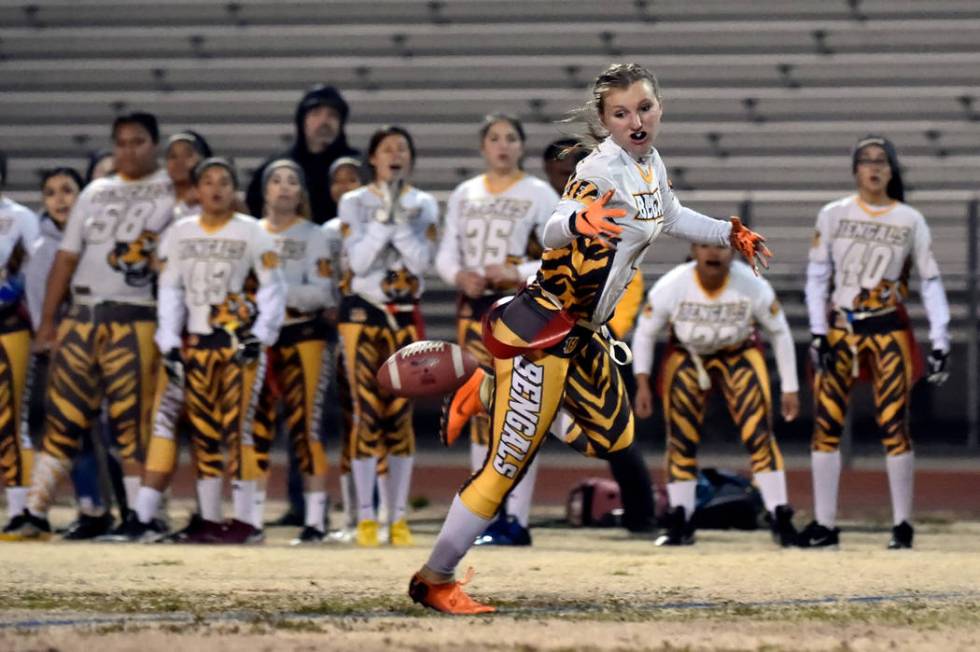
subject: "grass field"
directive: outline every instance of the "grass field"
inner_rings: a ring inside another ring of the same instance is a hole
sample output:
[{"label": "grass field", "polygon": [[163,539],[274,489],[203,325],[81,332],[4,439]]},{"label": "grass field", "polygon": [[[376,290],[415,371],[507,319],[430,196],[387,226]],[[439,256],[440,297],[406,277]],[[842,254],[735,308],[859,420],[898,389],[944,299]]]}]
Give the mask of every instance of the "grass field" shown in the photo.
[{"label": "grass field", "polygon": [[700,532],[697,546],[679,549],[654,548],[648,539],[631,538],[617,530],[536,529],[531,549],[476,549],[463,561],[477,569],[471,593],[496,605],[501,613],[492,617],[450,618],[413,606],[405,592],[410,574],[424,561],[438,526],[439,509],[418,514],[414,548],[369,550],[337,545],[296,548],[287,545],[293,529],[270,529],[266,545],[246,547],[40,543],[3,544],[0,548],[0,650],[141,650],[323,650],[327,649],[478,650],[780,650],[980,650],[980,523],[927,522],[918,528],[915,551],[886,551],[887,528],[845,528],[840,550],[777,550],[764,532]]}]

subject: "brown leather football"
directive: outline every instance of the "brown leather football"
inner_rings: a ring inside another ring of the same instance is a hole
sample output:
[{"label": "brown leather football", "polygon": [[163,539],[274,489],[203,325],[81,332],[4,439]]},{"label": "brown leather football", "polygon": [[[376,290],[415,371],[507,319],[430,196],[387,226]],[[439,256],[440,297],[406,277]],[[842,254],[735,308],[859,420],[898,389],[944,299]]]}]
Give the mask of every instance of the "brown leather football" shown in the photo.
[{"label": "brown leather football", "polygon": [[377,379],[382,389],[399,396],[408,397],[432,396],[445,394],[458,388],[478,367],[476,360],[470,354],[454,343],[432,340],[422,340],[408,345],[398,350],[384,362],[377,373]]}]

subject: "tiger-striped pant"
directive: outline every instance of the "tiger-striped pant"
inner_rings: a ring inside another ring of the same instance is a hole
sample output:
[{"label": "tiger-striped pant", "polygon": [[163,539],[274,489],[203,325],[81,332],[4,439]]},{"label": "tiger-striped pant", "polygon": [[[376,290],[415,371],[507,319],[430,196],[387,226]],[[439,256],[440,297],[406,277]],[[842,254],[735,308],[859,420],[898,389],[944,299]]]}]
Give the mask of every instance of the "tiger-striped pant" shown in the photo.
[{"label": "tiger-striped pant", "polygon": [[[743,443],[751,455],[751,466],[753,473],[783,470],[783,459],[772,432],[771,395],[769,376],[763,355],[757,348],[749,347],[738,350],[702,356],[702,363],[714,386],[720,389]],[[678,349],[670,353],[663,365],[664,413],[667,435],[667,462],[669,479],[673,482],[695,480],[697,476],[697,453],[707,400],[707,391],[699,387],[697,367],[691,355],[686,350]]]}]

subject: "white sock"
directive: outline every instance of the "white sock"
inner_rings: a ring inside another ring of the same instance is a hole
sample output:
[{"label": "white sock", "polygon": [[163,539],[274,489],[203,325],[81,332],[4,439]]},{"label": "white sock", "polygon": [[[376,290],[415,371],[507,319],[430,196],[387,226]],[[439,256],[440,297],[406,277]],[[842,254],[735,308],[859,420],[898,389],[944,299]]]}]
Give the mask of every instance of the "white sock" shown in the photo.
[{"label": "white sock", "polygon": [[49,507],[54,498],[55,493],[61,480],[69,474],[71,466],[69,462],[57,458],[49,454],[43,452],[36,457],[32,470],[32,483],[28,493],[26,508],[36,517],[45,518]]},{"label": "white sock", "polygon": [[672,508],[679,506],[683,507],[685,511],[685,517],[688,522],[691,519],[695,510],[696,500],[696,488],[697,484],[695,480],[689,480],[687,481],[679,481],[667,483],[667,488],[669,503]]},{"label": "white sock", "polygon": [[198,504],[202,519],[213,522],[222,522],[222,497],[223,479],[220,477],[204,477],[197,480],[197,486]]},{"label": "white sock", "polygon": [[304,494],[306,508],[305,515],[305,525],[316,529],[320,531],[324,531],[324,520],[327,498],[327,493],[324,491],[313,491]]},{"label": "white sock", "polygon": [[758,487],[767,512],[772,514],[777,506],[788,504],[788,495],[785,476],[785,472],[781,470],[779,471],[771,471],[761,472],[754,474],[754,478]]},{"label": "white sock", "polygon": [[426,564],[428,568],[438,573],[452,575],[456,567],[473,543],[476,537],[484,531],[491,521],[475,514],[468,509],[458,494],[454,498],[448,514],[435,543],[431,554]]},{"label": "white sock", "polygon": [[345,527],[352,527],[356,525],[356,511],[355,507],[356,497],[356,491],[352,474],[348,472],[341,475],[340,482]]},{"label": "white sock", "polygon": [[886,456],[886,465],[893,511],[893,519],[894,525],[898,525],[904,521],[911,521],[914,481],[914,453],[910,451],[899,455]]},{"label": "white sock", "polygon": [[95,517],[102,516],[106,511],[105,506],[100,505],[96,505],[90,496],[82,496],[78,501],[78,506],[79,512],[83,515]]},{"label": "white sock", "polygon": [[414,456],[400,456],[390,455],[388,459],[389,463],[389,509],[390,509],[388,522],[393,523],[405,519],[407,503],[409,494],[414,460]]},{"label": "white sock", "polygon": [[815,522],[828,528],[834,528],[836,524],[838,493],[839,482],[842,464],[840,450],[830,452],[811,452]]},{"label": "white sock", "polygon": [[[378,474],[376,478],[377,494],[377,519],[379,523],[389,523],[392,512],[392,493],[394,490],[394,484],[390,481],[391,477],[390,464],[388,470],[385,474]],[[391,456],[388,457],[390,462]]]},{"label": "white sock", "polygon": [[506,502],[506,513],[515,517],[522,527],[527,528],[529,524],[529,518],[538,467],[538,459],[536,455],[521,481],[511,490]]},{"label": "white sock", "polygon": [[123,482],[126,496],[127,508],[133,510],[137,503],[137,499],[141,485],[141,477],[137,475],[135,476],[123,476]]},{"label": "white sock", "polygon": [[255,505],[256,481],[238,480],[232,481],[232,493],[233,511],[234,519],[247,523],[252,524]]},{"label": "white sock", "polygon": [[8,517],[12,519],[14,517],[22,514],[26,507],[27,499],[30,487],[6,487],[5,492],[7,507]]},{"label": "white sock", "polygon": [[486,459],[488,451],[488,446],[471,442],[470,449],[470,467],[473,472],[481,470]]},{"label": "white sock", "polygon": [[254,527],[259,530],[263,529],[264,521],[264,509],[267,493],[265,489],[256,488],[254,495],[254,500],[253,505],[251,522]]},{"label": "white sock", "polygon": [[377,458],[372,457],[351,460],[351,464],[356,492],[358,521],[377,521],[377,516],[374,506],[374,494],[376,479]]},{"label": "white sock", "polygon": [[158,512],[163,496],[162,492],[148,486],[142,486],[139,490],[135,504],[135,508],[138,519],[141,523],[148,524],[155,518]]}]

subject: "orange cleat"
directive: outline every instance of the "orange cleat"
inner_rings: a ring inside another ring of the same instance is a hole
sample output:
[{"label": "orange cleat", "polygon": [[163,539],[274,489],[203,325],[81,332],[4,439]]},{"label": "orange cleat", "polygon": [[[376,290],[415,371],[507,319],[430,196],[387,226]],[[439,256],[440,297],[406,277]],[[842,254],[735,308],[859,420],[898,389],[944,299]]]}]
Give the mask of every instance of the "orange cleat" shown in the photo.
[{"label": "orange cleat", "polygon": [[447,447],[452,445],[460,435],[464,427],[472,417],[486,411],[480,395],[480,389],[486,375],[482,368],[478,368],[463,385],[458,388],[455,392],[444,399],[440,424],[440,441]]},{"label": "orange cleat", "polygon": [[474,600],[463,591],[462,587],[470,581],[475,574],[473,568],[468,568],[462,580],[439,583],[433,583],[426,580],[417,572],[410,581],[409,594],[413,601],[424,606],[440,612],[457,615],[472,615],[496,612],[495,607],[479,603]]}]

